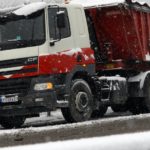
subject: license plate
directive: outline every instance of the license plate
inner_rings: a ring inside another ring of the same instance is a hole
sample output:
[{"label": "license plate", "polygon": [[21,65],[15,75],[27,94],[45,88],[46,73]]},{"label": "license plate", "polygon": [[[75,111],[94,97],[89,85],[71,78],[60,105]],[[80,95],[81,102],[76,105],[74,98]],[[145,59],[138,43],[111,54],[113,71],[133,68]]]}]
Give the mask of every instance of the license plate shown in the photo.
[{"label": "license plate", "polygon": [[18,96],[11,96],[7,97],[5,96],[1,96],[0,99],[1,103],[11,103],[18,102]]}]

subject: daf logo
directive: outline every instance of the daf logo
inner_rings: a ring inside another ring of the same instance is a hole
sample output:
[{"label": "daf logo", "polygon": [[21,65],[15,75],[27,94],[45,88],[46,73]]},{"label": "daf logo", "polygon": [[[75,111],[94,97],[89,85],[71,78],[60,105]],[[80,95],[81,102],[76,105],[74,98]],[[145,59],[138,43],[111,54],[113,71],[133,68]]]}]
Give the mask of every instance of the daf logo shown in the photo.
[{"label": "daf logo", "polygon": [[26,61],[31,62],[37,61],[37,57],[31,57],[33,58],[28,58],[28,60]]}]

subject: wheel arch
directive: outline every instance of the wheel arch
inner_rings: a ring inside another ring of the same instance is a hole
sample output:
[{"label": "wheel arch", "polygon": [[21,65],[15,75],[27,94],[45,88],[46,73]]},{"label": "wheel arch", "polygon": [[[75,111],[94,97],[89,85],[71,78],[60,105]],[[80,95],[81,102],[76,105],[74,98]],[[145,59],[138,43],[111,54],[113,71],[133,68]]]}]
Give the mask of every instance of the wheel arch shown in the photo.
[{"label": "wheel arch", "polygon": [[92,93],[94,92],[93,85],[94,85],[92,81],[92,78],[91,78],[95,73],[95,65],[93,64],[89,64],[91,65],[86,65],[88,66],[84,67],[80,65],[75,67],[66,77],[66,89],[69,93],[70,89],[70,87],[73,80],[78,79],[82,79],[86,81],[89,85],[92,91]]},{"label": "wheel arch", "polygon": [[150,78],[150,71],[145,71],[147,72],[142,72],[135,76],[129,78],[128,81],[129,88],[130,94],[129,93],[130,97],[143,97],[145,96],[144,93],[146,83],[148,78]]},{"label": "wheel arch", "polygon": [[84,71],[80,72],[82,71],[79,71],[75,73],[72,79],[73,80],[77,79],[81,79],[85,80],[88,84],[92,92],[92,94],[97,94],[95,93],[95,89],[94,80],[93,82],[92,77],[88,72]]},{"label": "wheel arch", "polygon": [[128,80],[129,83],[135,82],[139,82],[140,88],[140,89],[144,89],[143,88],[145,84],[145,81],[147,77],[150,77],[150,71],[145,71],[147,72],[142,72],[137,75],[133,77],[130,77]]}]

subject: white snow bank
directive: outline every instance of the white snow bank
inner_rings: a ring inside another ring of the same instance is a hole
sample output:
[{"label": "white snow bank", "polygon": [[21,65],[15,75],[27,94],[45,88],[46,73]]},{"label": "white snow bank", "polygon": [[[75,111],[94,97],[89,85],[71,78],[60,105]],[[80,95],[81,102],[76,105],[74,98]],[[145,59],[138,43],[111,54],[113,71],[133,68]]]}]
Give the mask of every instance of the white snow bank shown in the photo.
[{"label": "white snow bank", "polygon": [[45,9],[44,8],[48,5],[44,2],[36,2],[38,3],[33,3],[26,5],[25,6],[20,8],[21,9],[17,9],[16,11],[12,12],[17,15],[21,15],[26,16],[38,11],[39,10]]},{"label": "white snow bank", "polygon": [[146,150],[150,149],[150,142],[149,144],[150,138],[150,132],[144,132],[142,133],[127,134],[121,135],[117,135],[102,137],[95,138],[81,139],[77,140],[73,140],[58,142],[52,142],[43,144],[31,145],[25,146],[11,147],[5,148],[1,148],[1,150],[28,150],[26,149],[35,150],[43,150],[41,149],[47,150],[51,150],[49,149],[56,150],[97,150],[138,150]]},{"label": "white snow bank", "polygon": [[[63,130],[68,129],[70,129],[83,126],[81,127],[92,126],[94,124],[99,124],[101,127],[101,123],[102,124],[119,121],[127,121],[128,119],[129,123],[129,126],[132,125],[131,122],[131,120],[141,120],[139,119],[143,118],[147,119],[150,118],[150,114],[139,114],[141,115],[137,115],[133,116],[134,115],[128,116],[121,116],[117,117],[103,118],[102,120],[102,118],[98,120],[93,120],[82,122],[70,124],[65,124],[50,126],[34,127],[24,128],[20,129],[4,130],[0,130],[0,136],[3,136],[7,134],[11,135],[15,135],[19,133],[21,134],[22,133],[37,133],[45,131],[56,130],[65,129]],[[54,119],[50,120],[50,121],[54,121],[52,120]],[[38,124],[38,120],[36,123]],[[41,120],[40,118],[41,122],[43,119]],[[32,117],[31,120],[33,119]],[[62,120],[62,117],[61,118]]]}]

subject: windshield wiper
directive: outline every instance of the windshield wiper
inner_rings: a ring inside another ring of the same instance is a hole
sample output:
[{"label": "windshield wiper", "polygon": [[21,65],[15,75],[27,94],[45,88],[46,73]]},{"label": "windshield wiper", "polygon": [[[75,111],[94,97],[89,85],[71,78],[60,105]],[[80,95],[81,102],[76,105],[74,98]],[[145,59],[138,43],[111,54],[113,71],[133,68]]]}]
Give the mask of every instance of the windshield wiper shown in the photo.
[{"label": "windshield wiper", "polygon": [[8,40],[5,42],[0,42],[0,51],[7,49],[21,48],[27,46],[29,42],[26,40],[25,40],[11,39],[9,40]]},{"label": "windshield wiper", "polygon": [[10,39],[6,41],[11,42],[16,42],[21,40],[15,39]]}]

